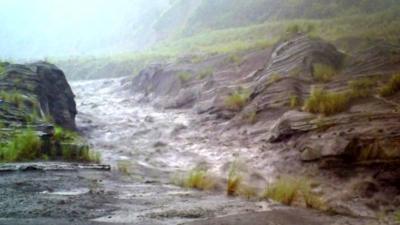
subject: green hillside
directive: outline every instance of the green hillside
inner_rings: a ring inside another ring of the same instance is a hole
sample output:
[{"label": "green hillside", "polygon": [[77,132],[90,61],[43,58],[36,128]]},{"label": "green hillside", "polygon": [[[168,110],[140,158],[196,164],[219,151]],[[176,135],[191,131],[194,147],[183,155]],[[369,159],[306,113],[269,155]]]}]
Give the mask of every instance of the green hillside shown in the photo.
[{"label": "green hillside", "polygon": [[[250,50],[258,50],[273,46],[278,41],[289,36],[293,33],[303,32],[315,37],[319,37],[334,43],[343,51],[358,51],[372,46],[378,42],[384,42],[394,44],[400,44],[400,5],[394,0],[383,0],[379,1],[371,0],[340,0],[336,1],[322,0],[200,0],[175,0],[169,10],[164,12],[153,26],[158,41],[150,47],[141,52],[118,54],[94,57],[90,59],[74,58],[67,61],[59,62],[72,78],[80,77],[91,78],[105,76],[110,73],[110,68],[123,68],[123,75],[135,74],[150,63],[172,61],[186,55],[194,55],[197,61],[216,54],[235,54],[239,52]],[[77,70],[77,65],[84,65],[78,68],[90,67],[95,69],[93,74],[89,74],[85,71]]]},{"label": "green hillside", "polygon": [[[163,14],[155,26],[155,30],[166,29],[170,29],[174,35],[176,31],[180,31],[182,35],[191,35],[205,31],[243,26],[247,26],[262,23],[268,21],[275,21],[297,19],[325,19],[339,17],[369,14],[379,12],[398,6],[398,1],[394,0],[383,0],[379,1],[371,0],[339,0],[335,1],[327,0],[233,0],[205,0],[199,1],[181,0],[175,2],[168,12]],[[179,23],[168,23],[178,19],[179,17]]]}]

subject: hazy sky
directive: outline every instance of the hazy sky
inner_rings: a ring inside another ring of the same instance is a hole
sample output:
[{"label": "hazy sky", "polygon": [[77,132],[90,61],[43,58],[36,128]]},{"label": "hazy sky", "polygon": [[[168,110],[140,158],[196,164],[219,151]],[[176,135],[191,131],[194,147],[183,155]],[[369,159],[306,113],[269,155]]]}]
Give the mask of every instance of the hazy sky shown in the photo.
[{"label": "hazy sky", "polygon": [[37,58],[85,54],[108,53],[114,51],[121,51],[135,48],[134,38],[135,30],[151,25],[151,17],[155,15],[154,10],[159,11],[167,8],[169,0],[46,0],[0,0],[0,58]]}]

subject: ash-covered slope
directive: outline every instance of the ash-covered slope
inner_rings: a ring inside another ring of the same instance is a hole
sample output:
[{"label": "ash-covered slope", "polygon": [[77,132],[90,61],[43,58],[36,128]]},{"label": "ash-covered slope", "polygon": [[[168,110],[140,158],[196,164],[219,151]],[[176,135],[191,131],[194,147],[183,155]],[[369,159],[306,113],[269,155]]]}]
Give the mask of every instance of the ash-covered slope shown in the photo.
[{"label": "ash-covered slope", "polygon": [[[326,193],[329,197],[344,190],[333,186],[343,186],[345,190],[351,180],[360,180],[363,193],[353,193],[353,197],[358,195],[372,197],[359,201],[375,201],[378,197],[380,202],[392,204],[391,200],[400,192],[395,185],[400,179],[400,172],[398,168],[400,161],[400,125],[399,114],[400,98],[399,85],[396,80],[400,71],[400,47],[379,43],[373,47],[351,55],[337,50],[335,46],[322,40],[301,35],[262,51],[253,51],[235,55],[215,56],[200,61],[196,58],[186,57],[176,64],[162,65],[154,65],[142,71],[132,82],[132,87],[135,94],[140,94],[143,101],[149,101],[157,106],[167,108],[191,108],[205,121],[213,120],[217,135],[228,135],[254,145],[263,145],[262,152],[272,151],[279,155],[279,160],[272,165],[283,174],[287,173],[301,175],[313,174],[315,178],[325,182]],[[335,202],[341,201],[339,197],[335,197]],[[349,169],[355,173],[348,173]]]}]

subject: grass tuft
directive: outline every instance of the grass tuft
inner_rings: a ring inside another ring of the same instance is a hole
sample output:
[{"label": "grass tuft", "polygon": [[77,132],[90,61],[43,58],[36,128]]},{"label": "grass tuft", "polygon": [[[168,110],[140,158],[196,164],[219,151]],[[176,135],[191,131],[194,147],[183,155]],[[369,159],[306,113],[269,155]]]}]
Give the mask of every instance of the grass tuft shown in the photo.
[{"label": "grass tuft", "polygon": [[192,76],[192,74],[191,73],[186,71],[181,71],[183,72],[179,72],[178,75],[178,76],[181,81],[182,82],[184,83],[190,80]]},{"label": "grass tuft", "polygon": [[175,176],[173,179],[173,183],[178,186],[181,186],[187,188],[191,188],[201,190],[209,190],[214,189],[216,185],[215,181],[207,172],[207,171],[199,169],[194,169],[190,171],[185,175],[183,176]]},{"label": "grass tuft", "polygon": [[20,109],[23,107],[24,99],[23,95],[21,94],[16,91],[1,91],[0,94],[0,99],[1,99],[6,102],[11,103],[15,105]]},{"label": "grass tuft", "polygon": [[291,95],[290,98],[290,108],[294,109],[300,106],[301,105],[299,97],[296,95]]},{"label": "grass tuft", "polygon": [[336,71],[332,66],[325,64],[319,63],[315,63],[317,64],[313,64],[313,75],[314,79],[320,82],[327,82],[331,81],[334,76],[336,75]]},{"label": "grass tuft", "polygon": [[369,78],[362,78],[364,79],[354,80],[349,82],[348,85],[350,89],[351,93],[351,96],[354,98],[364,98],[370,96],[372,93],[372,89],[375,87],[376,83],[373,79]]},{"label": "grass tuft", "polygon": [[201,71],[200,72],[198,76],[198,79],[202,80],[213,75],[214,74],[214,70],[212,68],[208,68],[206,69],[205,69]]},{"label": "grass tuft", "polygon": [[0,161],[5,162],[16,162],[34,160],[40,158],[42,145],[41,139],[37,135],[34,131],[30,130],[26,130],[21,133],[17,134],[13,139],[3,146],[0,147]]},{"label": "grass tuft", "polygon": [[243,58],[240,56],[236,54],[230,54],[226,60],[227,63],[231,63],[234,64],[239,65],[243,62]]},{"label": "grass tuft", "polygon": [[73,141],[80,137],[79,136],[76,132],[65,129],[59,126],[57,126],[54,128],[54,132],[53,139],[55,141]]},{"label": "grass tuft", "polygon": [[250,92],[249,91],[244,89],[241,89],[236,91],[227,97],[226,97],[225,101],[225,105],[228,109],[235,110],[241,110],[245,105],[248,101],[250,96]]},{"label": "grass tuft", "polygon": [[319,113],[323,114],[327,116],[335,114],[344,111],[348,106],[350,102],[351,98],[347,92],[337,92],[339,93],[327,91],[320,88],[313,87],[310,94],[309,98],[305,101],[303,109],[311,113]]},{"label": "grass tuft", "polygon": [[300,188],[299,183],[299,181],[291,177],[282,177],[284,178],[279,178],[276,182],[269,185],[268,185],[265,191],[263,196],[266,198],[269,198],[286,205],[292,205],[292,204],[297,196]]},{"label": "grass tuft", "polygon": [[228,176],[226,191],[227,195],[230,196],[235,196],[239,194],[239,190],[241,186],[242,181],[242,177],[238,174],[237,167],[237,163],[236,161],[231,164]]},{"label": "grass tuft", "polygon": [[312,193],[311,182],[304,178],[298,178],[286,176],[285,177],[281,177],[272,184],[268,185],[264,193],[264,198],[269,198],[286,205],[291,205],[295,202],[302,200],[305,205],[310,208],[323,209],[324,205],[322,201],[319,197]]},{"label": "grass tuft", "polygon": [[394,214],[395,218],[396,223],[400,224],[400,211],[399,209],[396,213],[395,211],[395,216]]},{"label": "grass tuft", "polygon": [[392,76],[389,82],[381,87],[379,91],[379,95],[383,97],[388,97],[393,95],[399,91],[400,89],[400,74],[396,74]]},{"label": "grass tuft", "polygon": [[2,76],[5,71],[5,68],[2,64],[1,66],[1,61],[0,64],[0,77],[2,77]]}]

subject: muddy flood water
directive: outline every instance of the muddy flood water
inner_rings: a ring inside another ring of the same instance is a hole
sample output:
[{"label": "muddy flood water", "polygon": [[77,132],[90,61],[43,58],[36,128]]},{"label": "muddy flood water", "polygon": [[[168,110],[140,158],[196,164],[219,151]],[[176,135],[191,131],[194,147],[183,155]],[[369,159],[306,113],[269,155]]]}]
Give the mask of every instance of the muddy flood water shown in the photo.
[{"label": "muddy flood water", "polygon": [[[196,166],[204,168],[222,179],[228,173],[230,163],[240,158],[244,163],[251,159],[252,167],[244,166],[243,170],[255,181],[266,182],[265,174],[274,172],[268,164],[268,160],[255,161],[259,146],[253,147],[234,140],[229,141],[222,135],[216,135],[209,121],[199,121],[190,110],[161,110],[137,101],[137,96],[129,91],[129,83],[124,79],[103,80],[78,82],[71,83],[76,99],[78,111],[77,125],[92,147],[102,155],[102,163],[112,165],[111,171],[78,169],[78,165],[53,162],[39,162],[38,164],[50,167],[55,164],[69,166],[70,170],[62,170],[7,172],[1,173],[0,186],[0,224],[126,224],[149,225],[200,224],[274,224],[279,225],[300,224],[335,224],[337,218],[324,216],[317,213],[298,209],[289,209],[265,200],[261,201],[227,197],[223,191],[203,192],[179,187],[172,184],[173,177],[180,172],[189,170]],[[263,168],[263,176],[254,172],[258,168]],[[343,218],[336,224],[343,224]]]}]

